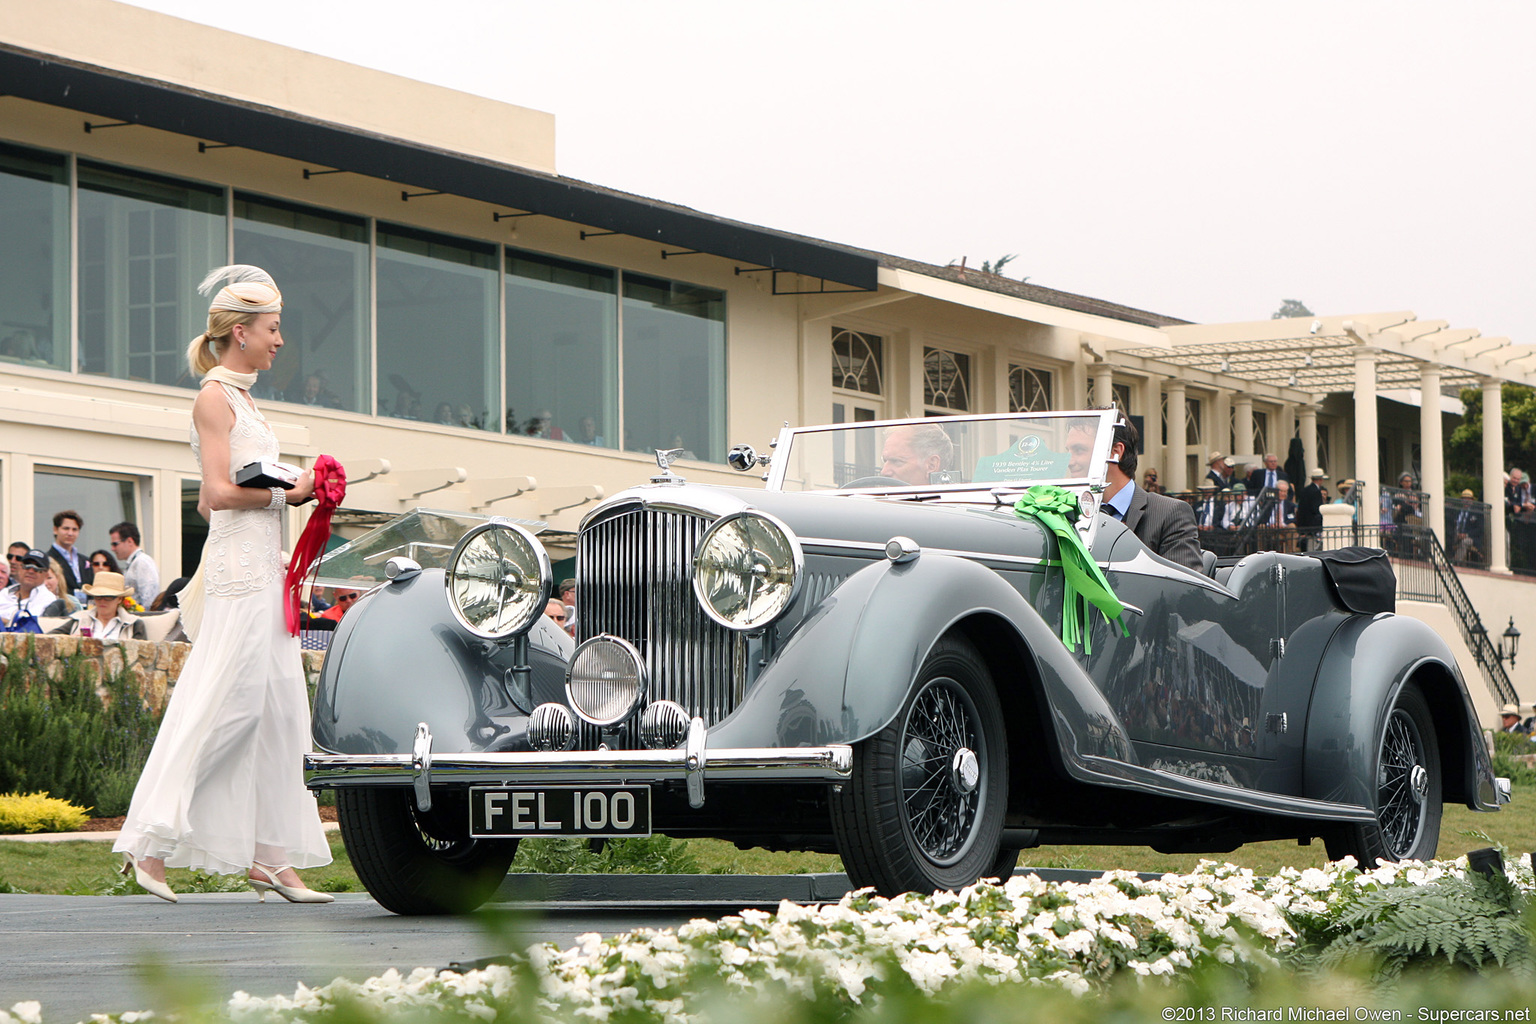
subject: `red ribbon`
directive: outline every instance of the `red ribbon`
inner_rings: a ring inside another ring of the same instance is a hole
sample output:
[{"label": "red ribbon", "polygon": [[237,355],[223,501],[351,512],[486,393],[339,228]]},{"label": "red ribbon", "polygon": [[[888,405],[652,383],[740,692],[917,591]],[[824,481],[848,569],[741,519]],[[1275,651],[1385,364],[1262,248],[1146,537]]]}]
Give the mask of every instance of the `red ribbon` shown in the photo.
[{"label": "red ribbon", "polygon": [[301,622],[301,589],[310,569],[324,552],[331,534],[332,513],[346,496],[346,479],[344,467],[329,455],[322,454],[316,460],[312,470],[315,482],[314,493],[317,505],[303,531],[293,552],[285,578],[285,616],[290,635],[298,635]]}]

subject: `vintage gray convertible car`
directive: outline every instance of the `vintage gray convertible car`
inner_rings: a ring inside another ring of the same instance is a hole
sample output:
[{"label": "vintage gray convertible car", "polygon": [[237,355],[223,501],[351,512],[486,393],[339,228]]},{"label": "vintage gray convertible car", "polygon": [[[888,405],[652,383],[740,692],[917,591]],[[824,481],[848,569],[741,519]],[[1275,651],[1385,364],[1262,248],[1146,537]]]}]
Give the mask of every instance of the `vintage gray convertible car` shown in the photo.
[{"label": "vintage gray convertible car", "polygon": [[[1394,580],[1383,552],[1355,548],[1320,556],[1262,553],[1195,572],[1158,557],[1115,520],[1098,513],[1116,414],[1097,411],[786,428],[775,442],[765,489],[690,485],[669,470],[600,504],[580,526],[577,645],[541,616],[551,584],[548,559],[527,524],[419,511],[331,554],[325,578],[383,580],[340,622],[316,694],[308,784],[337,790],[341,828],[358,875],[381,904],[399,913],[461,912],[489,899],[525,836],[717,836],[746,846],[838,852],[852,881],[886,893],[956,887],[1012,870],[1021,848],[1058,843],[1146,844],[1163,851],[1224,852],[1255,840],[1322,837],[1331,856],[1397,859],[1433,856],[1444,800],[1495,811],[1509,788],[1494,777],[1463,680],[1445,643],[1420,621],[1393,614]],[[1082,563],[1097,564],[1113,595],[1087,605]],[[769,460],[740,445],[730,459],[741,470]]]}]

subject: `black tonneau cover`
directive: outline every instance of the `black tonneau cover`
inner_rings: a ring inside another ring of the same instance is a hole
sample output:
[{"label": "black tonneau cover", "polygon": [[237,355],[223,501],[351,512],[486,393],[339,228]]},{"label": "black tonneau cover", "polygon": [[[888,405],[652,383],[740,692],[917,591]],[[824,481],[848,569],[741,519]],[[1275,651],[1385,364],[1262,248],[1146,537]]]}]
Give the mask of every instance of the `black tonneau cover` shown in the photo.
[{"label": "black tonneau cover", "polygon": [[1396,580],[1387,553],[1379,548],[1355,546],[1332,550],[1306,552],[1322,562],[1337,597],[1347,610],[1362,614],[1374,614],[1382,612],[1395,612]]}]

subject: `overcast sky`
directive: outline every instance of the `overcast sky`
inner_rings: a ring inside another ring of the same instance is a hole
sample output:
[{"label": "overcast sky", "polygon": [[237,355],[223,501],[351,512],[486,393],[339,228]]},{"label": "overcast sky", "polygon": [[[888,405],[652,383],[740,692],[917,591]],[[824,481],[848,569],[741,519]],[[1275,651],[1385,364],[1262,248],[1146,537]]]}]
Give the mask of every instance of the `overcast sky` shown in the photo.
[{"label": "overcast sky", "polygon": [[734,218],[937,263],[1018,253],[1008,275],[1199,322],[1264,319],[1289,297],[1327,315],[1404,309],[1521,343],[1536,343],[1536,307],[1531,303],[1536,173],[1536,5],[1528,2],[1105,2],[832,0],[593,2],[589,0],[263,0],[254,6],[193,0],[135,0],[143,6],[307,50],[555,114],[559,173]]}]

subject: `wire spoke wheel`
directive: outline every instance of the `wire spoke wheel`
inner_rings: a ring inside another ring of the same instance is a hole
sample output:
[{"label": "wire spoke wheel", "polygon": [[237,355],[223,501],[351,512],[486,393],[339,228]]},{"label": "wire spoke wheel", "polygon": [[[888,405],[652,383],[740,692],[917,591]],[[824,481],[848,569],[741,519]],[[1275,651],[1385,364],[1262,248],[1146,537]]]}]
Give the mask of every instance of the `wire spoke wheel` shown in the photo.
[{"label": "wire spoke wheel", "polygon": [[1411,717],[1400,708],[1395,708],[1388,722],[1378,769],[1378,819],[1387,847],[1401,860],[1415,848],[1424,824],[1424,805],[1427,778],[1424,766],[1424,742]]},{"label": "wire spoke wheel", "polygon": [[1324,835],[1330,860],[1352,855],[1364,869],[1374,868],[1378,861],[1426,860],[1433,857],[1437,848],[1443,807],[1443,780],[1435,727],[1429,706],[1418,686],[1411,682],[1401,689],[1383,728],[1374,768],[1374,823],[1340,826]]},{"label": "wire spoke wheel", "polygon": [[851,881],[857,886],[872,886],[884,894],[959,888],[1000,870],[1011,872],[1014,857],[999,851],[1008,796],[1007,738],[1002,710],[986,664],[967,640],[948,636],[935,645],[912,682],[908,698],[891,723],[855,747],[853,779],[832,796],[833,829]]},{"label": "wire spoke wheel", "polygon": [[957,859],[972,834],[979,800],[979,784],[968,785],[959,777],[955,765],[957,756],[963,760],[967,751],[976,757],[979,740],[975,705],[953,679],[943,678],[930,682],[913,701],[902,743],[901,779],[907,824],[919,849],[937,864],[948,864]]}]

